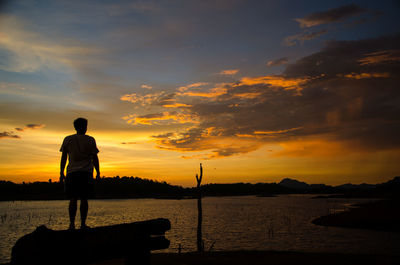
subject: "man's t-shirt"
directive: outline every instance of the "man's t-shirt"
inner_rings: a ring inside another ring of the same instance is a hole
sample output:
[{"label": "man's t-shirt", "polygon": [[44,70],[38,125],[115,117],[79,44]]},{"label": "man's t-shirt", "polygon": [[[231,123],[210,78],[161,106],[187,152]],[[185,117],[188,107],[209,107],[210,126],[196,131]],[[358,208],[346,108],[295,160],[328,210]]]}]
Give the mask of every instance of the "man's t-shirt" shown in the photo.
[{"label": "man's t-shirt", "polygon": [[97,148],[95,140],[93,137],[86,135],[80,135],[76,134],[65,137],[62,145],[60,149],[61,152],[68,152],[69,162],[67,168],[67,174],[73,172],[82,171],[86,171],[92,173],[93,171],[93,167],[92,156],[98,153],[99,151]]}]

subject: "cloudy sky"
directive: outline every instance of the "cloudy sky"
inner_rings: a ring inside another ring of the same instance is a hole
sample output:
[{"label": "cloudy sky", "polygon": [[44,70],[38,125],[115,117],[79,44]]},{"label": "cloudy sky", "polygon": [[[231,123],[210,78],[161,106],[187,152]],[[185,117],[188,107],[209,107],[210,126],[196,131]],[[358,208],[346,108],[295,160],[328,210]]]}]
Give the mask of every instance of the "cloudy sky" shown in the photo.
[{"label": "cloudy sky", "polygon": [[0,1],[0,179],[17,182],[58,179],[60,153],[59,149],[64,137],[74,133],[72,122],[76,117],[86,117],[89,121],[88,135],[96,137],[103,176],[139,176],[186,186],[194,185],[198,163],[204,163],[204,182],[275,182],[287,176],[311,183],[374,183],[386,181],[400,174],[400,38],[399,3],[395,1],[285,1],[278,0],[252,1],[237,0],[107,1],[17,0]]}]

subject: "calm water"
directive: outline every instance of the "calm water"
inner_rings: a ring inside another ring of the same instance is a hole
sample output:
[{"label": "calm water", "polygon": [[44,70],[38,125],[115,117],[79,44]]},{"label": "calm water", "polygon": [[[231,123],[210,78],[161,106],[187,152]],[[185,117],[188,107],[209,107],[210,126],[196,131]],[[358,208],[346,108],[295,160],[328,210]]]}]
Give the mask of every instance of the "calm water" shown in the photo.
[{"label": "calm water", "polygon": [[[315,226],[310,221],[319,216],[333,212],[347,209],[350,204],[367,201],[360,199],[310,199],[310,196],[296,195],[274,197],[209,197],[203,199],[203,233],[206,251],[213,245],[212,250],[237,250],[241,249],[262,250],[284,250],[318,252],[338,252],[391,254],[400,253],[400,234],[396,233],[326,227]],[[171,246],[167,251],[176,252],[180,243],[184,251],[194,251],[196,246],[197,208],[196,200],[167,200],[145,199],[131,199],[129,200],[91,200],[87,225],[92,227],[164,217],[170,219],[173,228],[167,233],[167,237],[171,242]],[[52,229],[64,229],[68,227],[67,201],[17,201],[15,202],[0,202],[0,264],[9,261],[12,247],[18,238],[33,231],[36,227],[43,224]]]}]

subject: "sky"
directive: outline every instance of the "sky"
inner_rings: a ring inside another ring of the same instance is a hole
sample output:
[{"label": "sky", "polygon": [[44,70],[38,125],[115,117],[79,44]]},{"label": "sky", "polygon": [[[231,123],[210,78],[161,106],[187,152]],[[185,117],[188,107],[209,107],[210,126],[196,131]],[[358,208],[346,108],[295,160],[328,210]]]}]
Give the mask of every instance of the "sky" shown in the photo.
[{"label": "sky", "polygon": [[200,162],[204,165],[203,183],[278,182],[285,176],[307,182],[336,185],[346,183],[381,183],[400,175],[400,92],[399,88],[400,50],[399,1],[254,1],[234,0],[106,1],[17,0],[0,2],[0,179],[21,182],[59,180],[60,147],[64,137],[74,133],[73,120],[85,116],[89,121],[87,134],[96,138],[102,176],[136,176],[186,186],[194,186]]}]

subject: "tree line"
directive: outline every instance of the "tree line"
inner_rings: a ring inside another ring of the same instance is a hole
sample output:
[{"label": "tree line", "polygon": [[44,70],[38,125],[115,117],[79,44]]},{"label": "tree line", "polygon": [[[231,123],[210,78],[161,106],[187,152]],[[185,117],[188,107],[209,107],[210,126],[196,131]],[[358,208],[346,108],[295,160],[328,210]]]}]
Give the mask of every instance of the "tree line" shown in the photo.
[{"label": "tree line", "polygon": [[[399,194],[400,188],[400,177],[397,177],[386,183],[373,185],[367,189],[360,189],[360,185],[347,186],[344,188],[340,186],[335,187],[324,185],[310,185],[306,188],[302,189],[283,185],[283,183],[259,183],[255,184],[245,183],[219,184],[206,184],[202,185],[202,196],[240,196],[244,195],[273,196],[281,194],[301,193],[318,194],[336,194],[347,197],[380,197],[388,195]],[[117,176],[113,177],[104,177],[97,181],[94,181],[94,199],[148,198],[175,199],[195,198],[197,195],[196,187],[184,187],[176,185],[172,185],[164,181],[160,181],[136,177],[122,177]],[[9,181],[0,180],[0,200],[54,200],[65,199],[63,183],[55,182],[46,182],[16,183]]]}]

